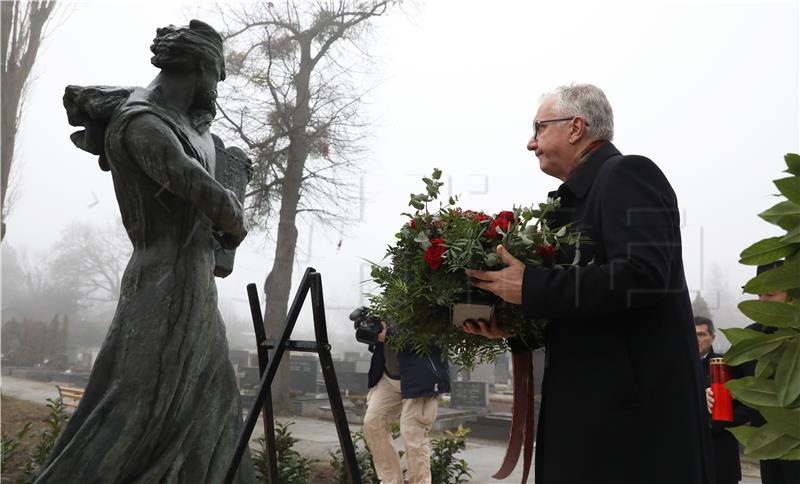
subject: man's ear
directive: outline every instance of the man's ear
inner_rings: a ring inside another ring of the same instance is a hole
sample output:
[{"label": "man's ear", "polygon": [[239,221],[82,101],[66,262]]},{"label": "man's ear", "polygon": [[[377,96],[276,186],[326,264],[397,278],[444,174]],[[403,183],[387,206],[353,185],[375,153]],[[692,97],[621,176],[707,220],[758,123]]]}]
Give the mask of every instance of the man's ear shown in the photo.
[{"label": "man's ear", "polygon": [[587,132],[586,129],[586,119],[582,116],[577,116],[572,119],[570,127],[570,140],[575,140],[572,142],[576,142],[586,137]]}]

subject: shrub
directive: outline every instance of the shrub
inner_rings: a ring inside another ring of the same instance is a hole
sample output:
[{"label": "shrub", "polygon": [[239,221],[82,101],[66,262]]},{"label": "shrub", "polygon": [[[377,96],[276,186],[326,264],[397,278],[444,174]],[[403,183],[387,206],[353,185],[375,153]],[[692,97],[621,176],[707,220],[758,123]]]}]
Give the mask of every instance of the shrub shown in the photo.
[{"label": "shrub", "polygon": [[432,440],[431,445],[432,452],[431,459],[431,471],[432,483],[437,484],[459,484],[470,481],[468,479],[471,475],[468,464],[464,459],[457,459],[455,455],[466,448],[466,436],[471,430],[460,425],[455,432],[447,431],[443,436]]},{"label": "shrub", "polygon": [[787,234],[768,238],[753,244],[742,252],[740,263],[748,265],[759,265],[785,259],[784,265],[756,276],[744,286],[744,293],[755,295],[787,291],[789,299],[785,302],[751,300],[740,303],[739,308],[746,316],[765,326],[777,328],[772,334],[766,334],[749,329],[733,328],[721,330],[732,344],[724,359],[732,366],[756,359],[755,375],[729,381],[726,386],[739,401],[761,412],[766,421],[762,427],[742,426],[729,429],[745,447],[745,452],[750,456],[761,459],[779,459],[800,460],[800,308],[796,302],[800,297],[800,155],[787,153],[785,159],[789,176],[773,181],[784,200],[758,215],[762,219],[783,229]]},{"label": "shrub", "polygon": [[[293,437],[289,428],[294,422],[278,423],[275,427],[275,435],[279,483],[308,484],[310,477],[310,467],[312,460],[301,455],[292,448],[298,440]],[[267,459],[267,449],[266,438],[263,436],[256,440],[256,448],[252,449],[252,457],[258,481],[270,484]]]}]

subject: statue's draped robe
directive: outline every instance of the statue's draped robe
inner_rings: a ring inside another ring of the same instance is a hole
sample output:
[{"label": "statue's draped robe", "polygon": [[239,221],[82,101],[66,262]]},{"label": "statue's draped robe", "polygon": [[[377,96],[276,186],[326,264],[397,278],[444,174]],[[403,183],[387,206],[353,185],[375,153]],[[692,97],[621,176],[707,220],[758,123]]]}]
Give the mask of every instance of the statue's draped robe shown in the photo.
[{"label": "statue's draped robe", "polygon": [[[129,100],[115,110],[106,130],[105,154],[111,170],[122,219],[134,249],[122,279],[120,300],[108,333],[97,358],[83,398],[48,459],[37,483],[222,483],[242,424],[240,401],[234,371],[229,360],[224,326],[218,310],[214,271],[213,217],[225,217],[224,188],[206,175],[215,161],[205,159],[203,151],[193,145],[198,135],[178,117],[146,101],[146,91],[136,89]],[[147,113],[161,133],[177,137],[186,154],[198,162],[139,157],[140,147],[127,145],[124,133],[132,120]],[[252,463],[248,452],[242,460],[237,482],[255,482]]]}]

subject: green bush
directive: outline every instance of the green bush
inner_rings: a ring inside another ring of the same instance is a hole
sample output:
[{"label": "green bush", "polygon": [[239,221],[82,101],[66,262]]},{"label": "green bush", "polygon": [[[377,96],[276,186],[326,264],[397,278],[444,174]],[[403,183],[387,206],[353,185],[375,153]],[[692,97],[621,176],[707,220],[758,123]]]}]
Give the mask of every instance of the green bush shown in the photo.
[{"label": "green bush", "polygon": [[732,380],[725,385],[737,400],[760,411],[767,423],[761,427],[742,426],[729,429],[745,447],[745,451],[749,456],[761,459],[781,459],[800,460],[800,308],[796,302],[800,295],[800,155],[787,153],[785,159],[789,176],[773,181],[784,200],[758,215],[764,220],[786,231],[785,235],[764,239],[750,246],[741,253],[740,263],[754,266],[785,259],[784,265],[756,276],[745,285],[744,292],[754,295],[786,291],[790,297],[787,302],[748,300],[739,304],[739,309],[749,318],[764,325],[778,328],[772,335],[748,329],[734,328],[721,330],[733,344],[725,356],[727,364],[736,365],[753,360],[757,362],[754,376]]},{"label": "green bush", "polygon": [[431,459],[431,471],[432,483],[437,484],[459,484],[470,481],[468,479],[471,475],[468,464],[464,459],[457,459],[455,455],[466,448],[466,436],[471,430],[460,425],[455,432],[448,431],[441,437],[432,440],[431,445],[432,452]]},{"label": "green bush", "polygon": [[[381,484],[374,466],[372,455],[367,447],[363,432],[350,433],[356,454],[357,465],[363,484]],[[329,451],[331,458],[330,463],[335,472],[335,484],[351,484],[344,461],[341,449],[337,449],[335,452]],[[390,430],[393,441],[400,436],[399,425],[396,421],[391,424]],[[403,454],[401,450],[400,454],[401,458]]]},{"label": "green bush", "polygon": [[[295,422],[277,423],[275,427],[276,450],[277,456],[278,477],[279,483],[307,484],[310,479],[310,467],[312,460],[301,455],[292,448],[298,440],[293,437],[289,428]],[[267,449],[266,438],[262,436],[256,440],[256,448],[251,449],[253,462],[256,470],[256,476],[259,482],[269,484],[269,476],[267,460]]]},{"label": "green bush", "polygon": [[[17,471],[21,470],[22,478],[17,480],[16,484],[30,484],[34,482],[69,417],[66,413],[63,402],[60,397],[56,399],[47,399],[47,406],[50,410],[45,421],[46,427],[39,432],[31,455],[26,459],[24,464]],[[24,426],[11,437],[2,436],[2,468],[0,472],[4,475],[8,475],[7,465],[17,452],[24,437],[30,430],[32,424],[29,420]],[[2,481],[7,482],[8,478],[3,476]]]},{"label": "green bush", "polygon": [[[465,449],[466,445],[465,439],[470,429],[461,426],[454,432],[447,431],[442,437],[431,439],[431,470],[432,484],[460,484],[469,481],[465,477],[471,476],[468,464],[464,459],[457,459],[456,454]],[[364,484],[380,484],[374,465],[372,455],[368,449],[362,432],[352,433],[353,443],[355,448],[357,465]],[[350,484],[340,448],[334,451],[330,452],[331,458],[330,462],[336,473],[335,484]],[[392,439],[397,439],[400,435],[398,422],[393,422],[391,429]],[[399,454],[401,459],[405,452],[401,451]],[[402,474],[406,474],[405,468]]]},{"label": "green bush", "polygon": [[16,432],[13,436],[9,437],[5,435],[2,435],[2,441],[0,444],[0,452],[2,456],[0,463],[0,482],[8,482],[8,478],[4,476],[7,472],[8,464],[16,454],[23,439],[30,430],[32,424],[29,420],[23,427]]}]

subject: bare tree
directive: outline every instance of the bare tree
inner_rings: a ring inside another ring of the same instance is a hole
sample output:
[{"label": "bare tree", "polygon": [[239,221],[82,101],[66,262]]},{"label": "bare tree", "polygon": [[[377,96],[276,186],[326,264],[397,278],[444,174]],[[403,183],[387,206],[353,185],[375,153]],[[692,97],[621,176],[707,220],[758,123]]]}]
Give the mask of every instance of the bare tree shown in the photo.
[{"label": "bare tree", "polygon": [[122,275],[132,251],[131,244],[121,224],[101,227],[78,223],[74,223],[67,226],[62,233],[59,243],[54,247],[54,258],[51,264],[50,271],[57,285],[72,287],[78,294],[82,304],[87,305],[98,303],[114,303],[118,302]]},{"label": "bare tree", "polygon": [[36,57],[45,35],[45,27],[57,3],[53,0],[41,1],[14,1],[0,1],[0,49],[2,57],[2,75],[0,89],[0,137],[1,164],[0,169],[0,240],[5,236],[5,220],[7,215],[6,196],[14,156],[15,140],[21,117],[25,96]]},{"label": "bare tree", "polygon": [[[226,108],[220,107],[220,112],[233,133],[248,147],[253,157],[255,172],[246,204],[251,221],[266,230],[278,219],[274,262],[264,285],[266,304],[265,326],[269,337],[277,337],[286,316],[298,235],[297,226],[298,215],[311,215],[314,220],[334,226],[341,221],[346,206],[355,199],[352,181],[347,181],[363,151],[364,127],[357,114],[364,91],[357,88],[354,81],[355,65],[369,59],[364,45],[369,36],[371,20],[384,14],[394,2],[345,0],[298,2],[290,0],[279,5],[271,2],[244,5],[236,10],[223,13],[226,30],[227,65],[231,79],[223,93]],[[284,410],[288,402],[288,366],[284,365],[272,386],[276,410]]]}]

